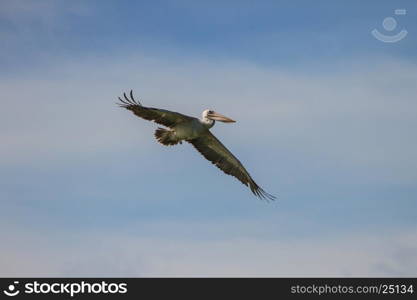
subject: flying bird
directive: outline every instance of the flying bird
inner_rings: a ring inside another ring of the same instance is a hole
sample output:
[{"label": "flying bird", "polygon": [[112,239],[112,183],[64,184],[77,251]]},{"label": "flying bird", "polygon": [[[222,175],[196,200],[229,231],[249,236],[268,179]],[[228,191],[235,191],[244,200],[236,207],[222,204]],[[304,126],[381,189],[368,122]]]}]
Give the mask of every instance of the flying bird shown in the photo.
[{"label": "flying bird", "polygon": [[134,99],[132,90],[131,89],[129,97],[124,93],[124,99],[117,97],[120,101],[118,105],[131,111],[137,116],[147,120],[155,122],[169,128],[169,129],[158,127],[154,134],[158,142],[167,146],[175,145],[184,141],[193,145],[202,155],[225,173],[235,177],[245,185],[249,187],[253,194],[262,199],[271,200],[275,200],[274,196],[264,191],[252,178],[240,161],[208,130],[213,127],[216,121],[220,121],[226,123],[234,123],[235,121],[221,114],[209,109],[204,110],[200,119],[171,111],[143,106],[140,102]]}]

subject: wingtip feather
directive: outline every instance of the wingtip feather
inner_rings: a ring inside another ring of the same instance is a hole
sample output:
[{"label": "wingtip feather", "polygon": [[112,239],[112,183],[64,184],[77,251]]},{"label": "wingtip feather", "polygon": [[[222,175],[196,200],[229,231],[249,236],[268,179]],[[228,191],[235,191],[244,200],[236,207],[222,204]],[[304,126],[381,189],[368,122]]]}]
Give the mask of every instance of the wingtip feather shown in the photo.
[{"label": "wingtip feather", "polygon": [[275,201],[276,199],[277,198],[273,195],[268,193],[256,184],[253,188],[254,189],[251,189],[254,194],[259,198],[263,200],[270,201]]},{"label": "wingtip feather", "polygon": [[120,97],[118,97],[118,98],[121,103],[118,103],[121,107],[128,108],[132,106],[142,106],[142,103],[141,105],[140,101],[135,100],[133,96],[133,90],[130,90],[130,94],[129,92],[130,97],[130,99],[124,91],[123,95],[124,99],[123,99]]}]

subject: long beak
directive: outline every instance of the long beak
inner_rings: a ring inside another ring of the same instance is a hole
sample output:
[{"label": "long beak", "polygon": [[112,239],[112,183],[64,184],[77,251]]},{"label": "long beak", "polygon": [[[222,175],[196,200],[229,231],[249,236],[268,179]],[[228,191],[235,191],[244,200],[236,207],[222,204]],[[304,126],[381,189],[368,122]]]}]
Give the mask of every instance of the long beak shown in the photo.
[{"label": "long beak", "polygon": [[207,117],[213,120],[222,121],[220,122],[231,123],[236,122],[236,121],[229,118],[216,112],[214,112],[212,113],[207,115]]}]

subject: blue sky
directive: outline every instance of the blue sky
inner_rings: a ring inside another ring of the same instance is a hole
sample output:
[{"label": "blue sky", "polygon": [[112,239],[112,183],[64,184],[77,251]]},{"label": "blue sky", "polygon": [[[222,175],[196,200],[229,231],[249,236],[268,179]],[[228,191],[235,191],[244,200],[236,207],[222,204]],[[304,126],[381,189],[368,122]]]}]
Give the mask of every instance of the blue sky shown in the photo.
[{"label": "blue sky", "polygon": [[[331,1],[153,1],[3,1],[0,5],[0,84],[3,108],[0,113],[0,226],[0,237],[4,241],[0,257],[1,276],[414,276],[417,265],[417,143],[415,137],[417,105],[415,101],[417,73],[416,1],[351,1],[341,5]],[[260,202],[239,182],[217,170],[188,145],[165,149],[154,140],[153,133],[156,125],[137,118],[114,105],[118,95],[131,89],[147,105],[199,116],[204,109],[211,108],[237,120],[236,125],[216,124],[212,131],[242,161],[259,184],[279,199],[273,203]],[[396,43],[382,43],[370,34],[375,28],[386,34],[395,34],[405,28],[408,32],[406,38]],[[391,15],[399,24],[393,33],[384,31],[382,21]],[[394,9],[405,8],[407,15],[395,16]]]}]

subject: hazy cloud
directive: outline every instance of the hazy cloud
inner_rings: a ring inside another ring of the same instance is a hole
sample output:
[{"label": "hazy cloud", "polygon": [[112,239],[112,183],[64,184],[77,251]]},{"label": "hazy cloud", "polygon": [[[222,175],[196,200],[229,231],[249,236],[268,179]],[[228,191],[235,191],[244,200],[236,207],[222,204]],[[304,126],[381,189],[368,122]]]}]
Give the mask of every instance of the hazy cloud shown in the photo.
[{"label": "hazy cloud", "polygon": [[[253,237],[241,238],[222,237],[209,239],[168,237],[143,237],[132,234],[128,235],[114,232],[87,232],[76,234],[55,235],[51,233],[13,230],[14,233],[2,233],[2,253],[0,257],[0,276],[152,276],[416,276],[417,260],[415,256],[417,249],[417,231],[376,233],[348,234],[337,236],[290,239],[286,238],[273,240]],[[213,224],[206,224],[211,229]]]},{"label": "hazy cloud", "polygon": [[220,63],[204,61],[194,61],[177,63],[158,58],[135,55],[109,61],[104,58],[93,58],[89,61],[77,62],[64,61],[57,67],[30,72],[21,78],[3,80],[0,85],[3,101],[0,122],[0,135],[6,146],[0,149],[2,164],[55,158],[60,159],[71,159],[80,155],[107,153],[132,148],[138,145],[138,140],[147,139],[148,143],[141,143],[139,151],[151,143],[154,125],[134,119],[132,115],[116,106],[117,95],[132,88],[145,105],[169,109],[197,116],[206,108],[213,108],[239,120],[236,126],[216,126],[215,130],[222,130],[221,136],[234,144],[245,143],[247,138],[289,152],[312,155],[321,160],[333,161],[346,166],[359,166],[386,170],[387,180],[391,180],[394,173],[397,179],[410,182],[416,179],[417,144],[409,128],[417,126],[415,115],[417,105],[413,98],[416,93],[417,67],[402,61],[384,60],[377,66],[355,66],[343,72],[296,72],[273,70],[243,62]]},{"label": "hazy cloud", "polygon": [[[1,108],[0,113],[0,276],[351,276],[416,276],[416,215],[417,145],[414,130],[417,126],[415,39],[411,34],[399,44],[385,46],[369,34],[392,10],[389,1],[375,5],[353,4],[342,8],[330,3],[297,5],[265,4],[254,7],[250,2],[238,8],[228,4],[217,5],[185,2],[167,3],[165,7],[145,2],[25,1],[0,1],[1,28],[0,71]],[[220,173],[187,144],[169,148],[161,147],[152,136],[157,125],[139,119],[116,105],[117,97],[131,88],[146,106],[159,107],[197,116],[208,107],[238,120],[234,125],[217,124],[212,130],[245,165],[260,185],[279,198],[274,204],[258,201],[238,182]],[[416,18],[398,18],[401,28],[412,29]]]}]

